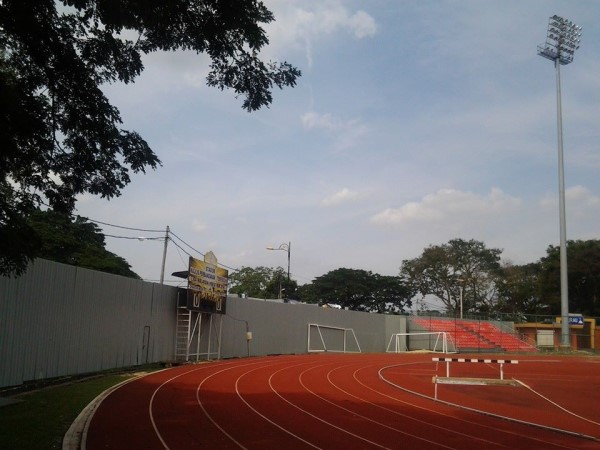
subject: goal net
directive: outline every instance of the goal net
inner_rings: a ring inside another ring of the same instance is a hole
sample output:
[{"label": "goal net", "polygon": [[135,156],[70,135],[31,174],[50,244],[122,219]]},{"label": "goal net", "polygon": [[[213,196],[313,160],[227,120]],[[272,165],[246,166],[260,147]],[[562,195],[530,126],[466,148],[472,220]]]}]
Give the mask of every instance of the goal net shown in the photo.
[{"label": "goal net", "polygon": [[457,353],[455,344],[450,336],[445,332],[413,332],[411,333],[397,333],[392,335],[388,343],[386,352],[391,353],[395,353],[413,351],[426,351],[446,353]]},{"label": "goal net", "polygon": [[318,324],[308,323],[308,333],[307,342],[308,352],[332,352],[355,353],[360,353],[361,349],[353,329],[349,328],[336,327]]}]

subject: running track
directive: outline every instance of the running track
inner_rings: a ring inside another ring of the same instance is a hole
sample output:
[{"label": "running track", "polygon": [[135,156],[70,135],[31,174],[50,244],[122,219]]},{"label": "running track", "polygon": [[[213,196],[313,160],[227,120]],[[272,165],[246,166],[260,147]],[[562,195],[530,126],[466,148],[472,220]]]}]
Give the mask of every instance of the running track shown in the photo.
[{"label": "running track", "polygon": [[[82,444],[86,449],[286,449],[496,449],[507,448],[546,449],[600,449],[600,362],[596,359],[531,356],[510,356],[520,364],[504,366],[504,377],[519,379],[525,386],[438,386],[438,399],[451,404],[433,400],[433,375],[445,376],[445,364],[432,362],[432,354],[319,354],[278,356],[229,360],[184,366],[153,373],[125,384],[108,395],[96,410]],[[452,363],[452,376],[498,377],[498,365]],[[513,422],[490,414],[509,417],[538,425]],[[478,409],[486,413],[477,412],[463,407]]]}]

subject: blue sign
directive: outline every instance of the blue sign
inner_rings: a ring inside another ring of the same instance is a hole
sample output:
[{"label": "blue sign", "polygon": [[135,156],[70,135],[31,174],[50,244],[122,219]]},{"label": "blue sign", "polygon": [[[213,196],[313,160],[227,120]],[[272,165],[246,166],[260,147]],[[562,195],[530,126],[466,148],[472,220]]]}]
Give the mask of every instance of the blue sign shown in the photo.
[{"label": "blue sign", "polygon": [[584,319],[582,315],[571,315],[570,313],[569,318],[569,324],[572,325],[584,325]]}]

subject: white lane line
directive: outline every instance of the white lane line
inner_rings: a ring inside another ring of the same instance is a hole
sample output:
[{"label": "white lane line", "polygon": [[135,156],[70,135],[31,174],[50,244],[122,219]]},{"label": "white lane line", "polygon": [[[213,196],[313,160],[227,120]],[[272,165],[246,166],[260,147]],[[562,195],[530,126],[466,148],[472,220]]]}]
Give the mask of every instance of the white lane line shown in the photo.
[{"label": "white lane line", "polygon": [[[323,419],[314,414],[313,414],[288,400],[276,391],[272,384],[272,380],[275,375],[280,372],[286,369],[285,368],[273,373],[269,378],[269,385],[272,391],[283,400],[295,408],[304,413],[325,424],[354,437],[360,440],[364,441],[377,447],[392,450],[385,447],[351,432],[334,424]],[[306,370],[311,370],[317,367],[325,366],[332,363],[322,364],[308,369]],[[303,371],[299,376],[300,385],[302,384],[301,380],[302,374],[307,371]]]},{"label": "white lane line", "polygon": [[[414,395],[430,400],[469,411],[512,422],[561,433],[578,437],[584,439],[597,441],[598,440],[594,437],[566,430],[551,427],[506,416],[500,415],[454,403],[437,399],[418,392],[407,389],[388,380],[381,373],[388,368],[399,366],[400,364],[383,367],[379,370],[379,376],[381,380],[396,388]],[[544,443],[546,445],[550,445],[562,448],[574,448],[550,442],[540,439],[505,430],[498,430],[497,428],[462,419],[455,418],[456,420],[463,421],[472,425],[492,429],[504,433],[519,436],[528,439]],[[401,365],[408,365],[409,363]],[[446,415],[441,413],[439,414]]]},{"label": "white lane line", "polygon": [[516,381],[521,385],[548,402],[565,412],[575,417],[593,424],[600,426],[600,423],[587,418],[577,414],[565,408],[536,391],[529,386],[523,382],[519,380],[512,378]]},{"label": "white lane line", "polygon": [[[319,449],[321,448],[304,439],[290,431],[261,413],[258,410],[251,406],[249,402],[244,399],[239,390],[239,386],[238,386],[240,379],[249,373],[260,369],[262,368],[257,368],[250,371],[246,372],[238,377],[235,384],[235,389],[237,394],[242,401],[253,411],[258,415],[273,425],[289,435],[303,442],[313,448]],[[308,363],[303,363],[301,364],[297,364],[292,366],[288,366],[280,370],[305,364]],[[269,383],[270,386],[270,380]]]},{"label": "white lane line", "polygon": [[[469,426],[475,426],[480,428],[487,429],[513,436],[523,437],[525,439],[531,440],[560,448],[570,448],[559,444],[551,443],[534,437],[524,436],[520,433],[514,432],[507,430],[499,430],[498,428],[460,418],[453,415],[446,414],[437,410],[428,408],[409,402],[397,398],[386,394],[380,391],[374,389],[370,386],[360,381],[357,376],[358,370],[354,373],[354,377],[359,384],[368,389],[382,396],[403,404],[419,409],[456,421],[467,424]],[[426,363],[427,362],[411,362],[381,367],[379,370],[379,378],[383,381],[407,393],[421,397],[428,400],[435,401],[434,398],[405,388],[394,384],[390,382],[382,376],[381,372],[386,369],[391,368],[421,364]]]},{"label": "white lane line", "polygon": [[[334,387],[347,395],[352,397],[364,403],[367,403],[375,407],[391,413],[407,420],[427,425],[430,428],[434,428],[442,430],[451,434],[455,434],[461,436],[474,440],[481,441],[487,444],[503,447],[509,447],[483,438],[477,437],[438,425],[434,424],[429,421],[425,421],[414,417],[410,415],[401,413],[393,409],[377,404],[346,391],[338,386],[331,380],[330,375],[332,372],[339,369],[335,369],[326,375],[330,384]],[[361,367],[355,370],[352,377],[357,381],[356,377],[356,373],[361,370],[372,367],[377,367],[375,366],[371,365]],[[389,427],[399,432],[401,431],[391,427]],[[433,442],[428,440],[424,439],[428,442]],[[442,443],[437,445],[443,445]],[[411,435],[417,437],[419,436]]]},{"label": "white lane line", "polygon": [[[155,420],[153,411],[154,407],[154,401],[159,391],[165,386],[169,383],[185,375],[207,369],[214,368],[214,365],[208,364],[203,364],[203,365],[177,375],[163,382],[160,386],[156,388],[152,395],[149,403],[148,410],[151,422],[155,433],[158,438],[163,446],[164,449],[169,450],[170,447],[168,445],[160,432]],[[237,361],[234,363],[224,363],[219,365],[221,366],[225,365],[229,367],[218,372],[220,372],[237,367]],[[218,425],[216,426],[222,431],[223,431]],[[207,417],[212,420],[210,416]]]},{"label": "white lane line", "polygon": [[153,412],[154,400],[157,394],[165,385],[178,378],[184,375],[203,369],[207,367],[201,367],[197,368],[184,372],[173,377],[169,379],[162,383],[159,387],[155,389],[150,399],[148,410],[152,426],[156,435],[165,449],[169,450],[169,447],[163,438],[159,430],[154,418]]},{"label": "white lane line", "polygon": [[[397,433],[417,439],[428,443],[437,445],[441,447],[453,450],[456,448],[450,447],[440,443],[423,438],[417,435],[406,432],[382,423],[376,420],[353,411],[327,399],[317,394],[304,385],[302,378],[308,370],[301,374],[300,379],[301,384],[308,392],[322,400],[334,406],[350,413],[355,416],[360,417],[379,426],[393,431]],[[351,394],[335,385],[330,379],[330,375],[333,371],[349,367],[352,365],[347,365],[345,366],[337,367],[329,371],[326,377],[330,385],[349,396],[359,400],[364,403],[378,407],[380,406],[368,401],[360,398]],[[412,417],[398,413],[398,415],[411,419]],[[414,419],[417,421],[425,423],[431,427],[430,423]],[[384,407],[380,408],[390,411],[394,411]]]},{"label": "white lane line", "polygon": [[235,368],[244,367],[250,365],[255,365],[259,363],[248,363],[250,364],[236,365],[232,366],[234,367],[229,367],[214,373],[204,379],[199,384],[196,390],[196,398],[197,402],[207,418],[212,422],[214,426],[218,428],[224,435],[241,448],[247,450],[247,448],[224,429],[210,414],[206,409],[200,398],[200,392],[204,383],[211,378],[224,372]]}]

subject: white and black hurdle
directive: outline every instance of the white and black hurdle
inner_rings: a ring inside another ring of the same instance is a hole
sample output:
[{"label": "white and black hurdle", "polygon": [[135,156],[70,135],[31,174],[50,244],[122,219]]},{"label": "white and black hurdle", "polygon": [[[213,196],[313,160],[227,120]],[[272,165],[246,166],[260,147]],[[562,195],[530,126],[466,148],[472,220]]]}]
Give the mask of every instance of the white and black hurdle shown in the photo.
[{"label": "white and black hurdle", "polygon": [[503,380],[504,379],[503,366],[505,364],[517,364],[520,362],[517,360],[491,359],[462,358],[435,358],[431,358],[433,362],[446,362],[446,377],[450,377],[450,362],[467,363],[476,363],[499,364],[500,366],[500,379]]},{"label": "white and black hurdle", "polygon": [[[446,377],[438,377],[437,375],[433,377],[432,381],[435,385],[435,397],[437,400],[437,384],[452,384],[475,385],[510,385],[517,386],[518,382],[511,380],[504,380],[504,364],[518,364],[519,360],[491,359],[465,358],[439,358],[433,357],[432,361],[437,363],[442,362],[446,362]],[[450,362],[460,363],[476,363],[499,364],[500,368],[500,379],[450,377]]]}]

